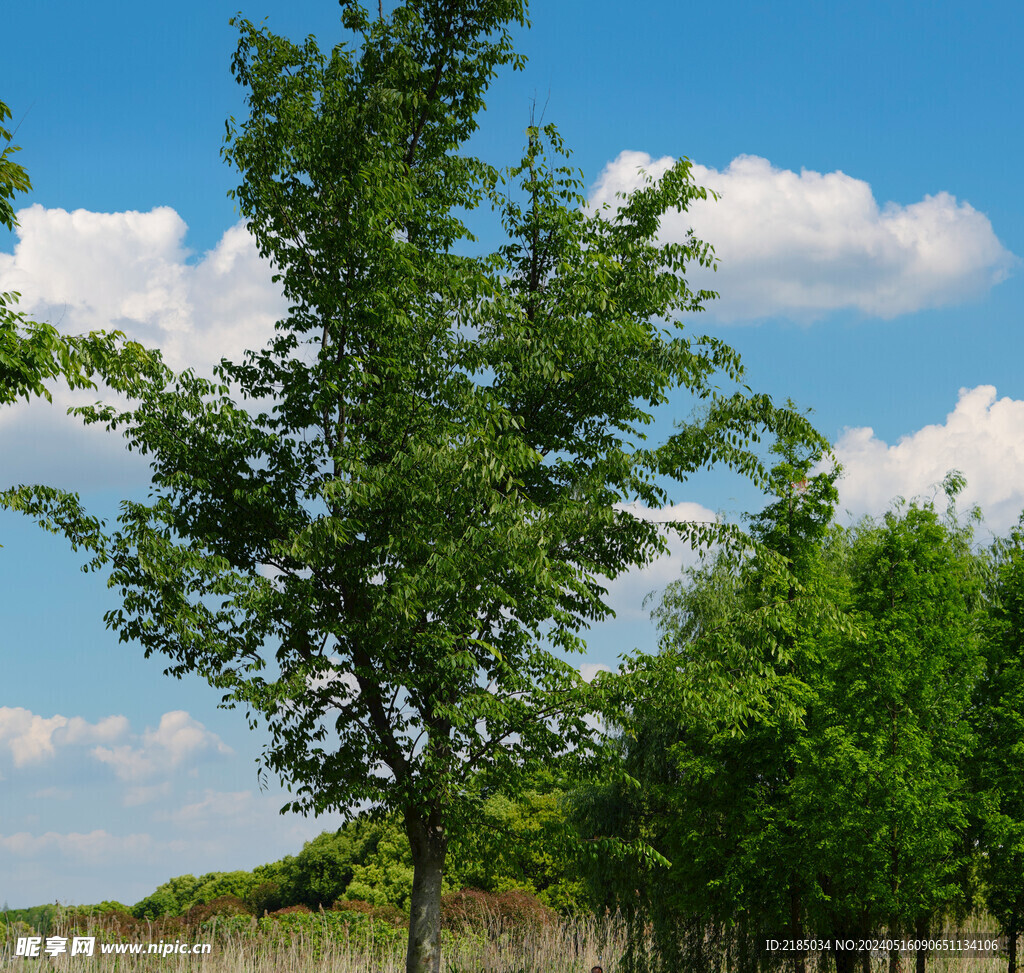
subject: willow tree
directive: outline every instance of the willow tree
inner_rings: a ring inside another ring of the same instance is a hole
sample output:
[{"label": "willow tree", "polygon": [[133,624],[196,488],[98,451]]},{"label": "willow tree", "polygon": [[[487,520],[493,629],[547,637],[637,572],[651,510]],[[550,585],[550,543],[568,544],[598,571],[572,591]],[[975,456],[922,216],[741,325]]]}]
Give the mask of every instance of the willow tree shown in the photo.
[{"label": "willow tree", "polygon": [[[153,494],[149,503],[128,502],[101,549],[124,604],[106,617],[121,638],[170,657],[169,674],[200,673],[271,732],[261,762],[295,789],[286,809],[313,813],[365,804],[401,813],[415,863],[407,967],[410,973],[440,969],[439,898],[449,838],[473,820],[479,790],[466,785],[479,772],[499,785],[587,740],[587,688],[564,655],[583,648],[580,630],[610,614],[601,581],[655,557],[666,543],[657,526],[622,509],[633,500],[657,508],[669,500],[664,483],[719,461],[756,480],[764,476],[751,440],[781,427],[816,436],[804,420],[743,386],[724,394],[716,383],[741,380],[740,358],[719,339],[687,336],[671,322],[715,296],[687,286],[684,269],[713,263],[712,248],[697,240],[658,244],[660,218],[709,194],[693,184],[685,159],[611,208],[590,209],[554,128],[529,127],[522,162],[501,171],[466,153],[491,78],[501,66],[519,67],[510,29],[525,22],[525,0],[405,0],[386,18],[343,0],[346,41],[322,52],[312,37],[297,44],[243,19],[232,71],[247,93],[248,118],[229,122],[224,156],[242,175],[234,199],[291,305],[267,346],[221,363],[213,380],[154,367],[107,378],[133,405],[79,409],[85,420],[122,430],[131,446],[151,459]],[[704,404],[703,418],[650,447],[643,429],[675,388]],[[495,252],[477,256],[463,215],[482,204],[491,207],[505,241]],[[717,535],[714,525],[677,524],[695,544]],[[45,512],[45,500],[27,489],[8,501]]]}]

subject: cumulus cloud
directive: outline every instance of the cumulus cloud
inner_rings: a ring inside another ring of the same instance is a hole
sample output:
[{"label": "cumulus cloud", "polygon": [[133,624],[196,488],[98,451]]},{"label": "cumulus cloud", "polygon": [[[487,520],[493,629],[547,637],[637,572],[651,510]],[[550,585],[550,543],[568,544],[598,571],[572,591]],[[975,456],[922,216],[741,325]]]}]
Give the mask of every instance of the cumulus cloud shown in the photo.
[{"label": "cumulus cloud", "polygon": [[123,716],[110,716],[92,724],[80,717],[68,718],[58,714],[51,717],[43,717],[23,707],[0,707],[0,749],[8,749],[17,768],[54,758],[58,746],[71,745],[85,745],[115,741],[128,731],[128,720]]},{"label": "cumulus cloud", "polygon": [[[37,204],[20,211],[14,254],[0,253],[0,291],[19,291],[21,309],[37,319],[51,321],[67,334],[116,328],[149,347],[160,347],[168,364],[175,369],[190,367],[206,375],[222,357],[238,358],[244,348],[261,347],[272,334],[274,322],[286,313],[286,303],[243,223],[226,230],[215,248],[193,263],[185,246],[186,224],[171,207],[159,207],[149,212],[98,213],[45,208]],[[95,401],[96,392],[69,393],[57,387],[53,406],[37,400],[0,409],[1,485],[16,482],[43,482],[76,488],[121,485],[127,480],[147,481],[144,460],[128,456],[119,437],[64,415],[69,405]],[[69,469],[74,470],[75,483],[66,483]]]},{"label": "cumulus cloud", "polygon": [[[691,283],[721,292],[721,298],[709,304],[709,312],[724,322],[784,316],[808,322],[832,312],[847,309],[882,318],[958,303],[979,296],[1006,277],[1018,260],[999,242],[987,217],[948,193],[939,192],[907,205],[877,202],[868,183],[839,171],[824,173],[777,169],[767,159],[742,154],[721,171],[694,163],[693,180],[722,194],[720,201],[696,201],[687,213],[670,213],[662,219],[662,240],[683,241],[691,226],[699,239],[712,243],[720,262],[718,273],[696,272],[690,275]],[[655,159],[643,152],[625,151],[606,166],[592,190],[590,204],[616,203],[616,193],[630,192],[644,183],[643,170],[657,179],[676,161],[669,157]]]},{"label": "cumulus cloud", "polygon": [[942,491],[939,486],[948,470],[959,469],[966,477],[967,485],[957,502],[961,508],[978,505],[985,514],[989,528],[1001,533],[1016,521],[1024,506],[1024,401],[998,397],[995,386],[983,385],[971,389],[961,388],[956,406],[943,423],[929,425],[906,435],[891,445],[876,436],[871,426],[847,429],[833,448],[845,470],[839,485],[841,503],[855,515],[884,512],[893,497],[931,496]]},{"label": "cumulus cloud", "polygon": [[279,287],[271,282],[269,265],[259,257],[254,241],[241,222],[225,232],[216,247],[192,265],[184,243],[187,225],[170,207],[158,207],[148,212],[95,213],[84,210],[47,209],[38,204],[20,211],[14,254],[0,254],[0,289],[20,291],[22,310],[57,323],[65,333],[118,328],[147,345],[159,347],[171,367],[207,369],[223,356],[236,357],[244,348],[261,346],[272,333],[274,322],[286,309]]},{"label": "cumulus cloud", "polygon": [[[80,717],[66,717],[59,714],[45,717],[20,707],[0,707],[0,753],[8,751],[16,769],[53,760],[61,749],[89,747],[88,754],[94,759],[111,767],[117,779],[128,784],[123,796],[124,806],[133,806],[149,803],[171,793],[170,781],[160,779],[184,764],[220,756],[229,756],[234,753],[220,738],[184,711],[173,711],[163,714],[156,728],[149,727],[140,735],[131,735],[129,722],[125,716],[109,716],[92,723]],[[58,797],[64,794],[52,789],[40,796]]]},{"label": "cumulus cloud", "polygon": [[164,713],[157,728],[147,728],[138,745],[126,744],[113,747],[97,746],[90,752],[95,759],[110,766],[119,779],[134,783],[167,773],[186,762],[216,754],[226,756],[234,753],[217,735],[206,729],[204,725],[190,716],[187,712],[178,710]]}]

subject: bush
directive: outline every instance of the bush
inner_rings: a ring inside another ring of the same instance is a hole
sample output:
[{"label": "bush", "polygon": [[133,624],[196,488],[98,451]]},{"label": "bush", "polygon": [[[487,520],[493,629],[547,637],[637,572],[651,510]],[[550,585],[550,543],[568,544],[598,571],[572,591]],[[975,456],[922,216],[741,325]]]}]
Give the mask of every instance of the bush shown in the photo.
[{"label": "bush", "polygon": [[408,916],[396,906],[388,904],[378,905],[361,899],[337,899],[331,906],[331,911],[344,912],[368,916],[372,919],[387,923],[397,928],[408,925]]},{"label": "bush", "polygon": [[231,895],[222,895],[208,902],[195,905],[189,908],[185,915],[186,922],[190,925],[198,925],[216,916],[250,915],[250,911],[245,902],[237,896]]},{"label": "bush", "polygon": [[280,882],[273,880],[266,880],[257,885],[244,899],[247,907],[254,915],[259,916],[281,909],[284,905],[283,891]]},{"label": "bush", "polygon": [[545,905],[535,896],[529,893],[517,890],[509,890],[495,895],[498,916],[504,924],[527,927],[548,927],[555,923],[557,916],[554,910]]},{"label": "bush", "polygon": [[522,930],[543,927],[553,924],[557,918],[556,913],[531,894],[523,891],[512,890],[495,894],[473,889],[465,889],[442,897],[441,912],[442,927],[453,932],[461,931],[467,928],[474,931],[482,931],[489,927],[497,926]]}]

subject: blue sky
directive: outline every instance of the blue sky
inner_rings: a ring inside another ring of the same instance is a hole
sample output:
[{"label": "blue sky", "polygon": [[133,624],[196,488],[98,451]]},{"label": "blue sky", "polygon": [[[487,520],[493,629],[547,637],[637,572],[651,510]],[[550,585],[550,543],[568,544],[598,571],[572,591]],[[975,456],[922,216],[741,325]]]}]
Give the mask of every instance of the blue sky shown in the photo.
[{"label": "blue sky", "polygon": [[[743,354],[751,386],[810,408],[847,468],[840,495],[851,515],[882,512],[893,495],[927,494],[953,465],[968,475],[967,501],[981,505],[994,531],[1007,528],[1024,508],[1024,384],[1021,331],[1024,198],[1018,172],[1024,139],[1017,115],[1024,11],[1020,4],[932,2],[645,4],[536,0],[518,45],[530,58],[526,71],[495,82],[474,148],[497,165],[516,162],[534,98],[559,127],[595,201],[682,155],[693,160],[699,180],[723,192],[722,200],[662,226],[667,239],[693,225],[719,252],[721,301],[694,325],[732,342]],[[236,3],[184,0],[173,8],[108,1],[87,5],[53,0],[5,9],[0,97],[11,106],[34,191],[20,201],[22,230],[0,237],[0,290],[21,290],[25,309],[70,331],[115,326],[166,349],[172,363],[203,365],[264,336],[283,306],[226,196],[236,178],[218,157],[226,116],[242,112],[241,95],[229,73]],[[49,901],[137,900],[172,874],[251,867],[290,852],[337,820],[277,816],[282,790],[258,791],[254,765],[264,738],[249,732],[241,713],[217,710],[218,694],[197,680],[175,681],[103,629],[102,612],[115,604],[101,576],[83,574],[65,544],[14,516],[0,516],[0,899],[14,907]],[[54,408],[39,402],[0,411],[0,485],[36,480],[79,490],[92,509],[112,514],[120,497],[145,492],[145,465],[126,456],[117,439],[79,426],[62,415],[72,397],[57,390]],[[656,643],[640,605],[643,594],[676,576],[688,555],[677,549],[671,559],[616,582],[610,593],[619,618],[593,630],[585,665],[613,665],[620,652]],[[338,7],[329,0],[255,0],[242,13],[294,38],[313,32],[327,46],[338,36]],[[749,508],[758,500],[744,484],[716,473],[672,492],[682,514]],[[686,415],[680,398],[661,411],[658,431]]]}]

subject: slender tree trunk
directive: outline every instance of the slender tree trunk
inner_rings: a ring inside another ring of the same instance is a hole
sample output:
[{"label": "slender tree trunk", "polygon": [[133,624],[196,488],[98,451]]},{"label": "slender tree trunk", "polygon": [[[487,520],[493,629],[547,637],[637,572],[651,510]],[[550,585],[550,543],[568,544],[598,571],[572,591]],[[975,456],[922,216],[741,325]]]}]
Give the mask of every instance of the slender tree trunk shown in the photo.
[{"label": "slender tree trunk", "polygon": [[[921,941],[929,939],[929,929],[930,925],[927,917],[919,917],[916,923],[916,937]],[[915,973],[926,973],[926,963],[928,952],[926,949],[920,948],[916,952],[916,956]]]},{"label": "slender tree trunk", "polygon": [[1017,908],[1013,908],[1010,914],[1007,931],[1008,949],[1008,973],[1017,973],[1017,944],[1019,921]]},{"label": "slender tree trunk", "polygon": [[[790,889],[790,915],[791,935],[794,940],[799,940],[803,938],[801,915],[800,888],[794,883]],[[794,973],[806,973],[806,953],[801,949],[795,954],[794,963]]]},{"label": "slender tree trunk", "polygon": [[841,949],[834,945],[833,952],[837,973],[854,973],[856,967],[857,955],[852,951]]},{"label": "slender tree trunk", "polygon": [[406,966],[406,973],[440,973],[441,964],[440,909],[443,871],[448,841],[446,832],[436,811],[426,820],[417,812],[407,812],[405,824],[413,858],[414,874],[410,905],[409,935]]},{"label": "slender tree trunk", "polygon": [[[872,930],[870,918],[867,911],[863,911],[860,925],[861,931],[860,938],[866,941],[870,940]],[[872,954],[870,950],[866,949],[861,952],[861,969],[862,973],[871,973],[872,965]]]}]

